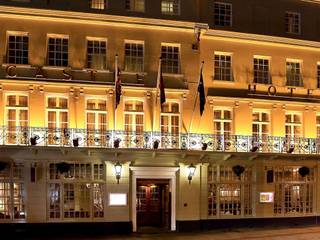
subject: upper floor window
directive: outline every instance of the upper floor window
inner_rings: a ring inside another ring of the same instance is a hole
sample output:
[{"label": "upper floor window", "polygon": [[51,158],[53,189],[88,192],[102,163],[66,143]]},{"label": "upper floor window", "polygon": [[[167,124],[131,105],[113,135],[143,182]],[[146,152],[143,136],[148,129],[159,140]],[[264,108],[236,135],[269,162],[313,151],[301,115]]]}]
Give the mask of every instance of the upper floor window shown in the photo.
[{"label": "upper floor window", "polygon": [[268,137],[270,128],[269,126],[270,120],[270,114],[266,112],[258,111],[253,111],[252,116],[252,135],[255,137],[265,139]]},{"label": "upper floor window", "polygon": [[95,9],[101,9],[101,10],[106,8],[106,0],[89,0],[90,8]]},{"label": "upper floor window", "polygon": [[161,3],[161,10],[162,14],[173,15],[179,15],[180,13],[180,0],[162,0]]},{"label": "upper floor window", "polygon": [[125,4],[126,4],[125,6],[126,10],[140,12],[144,12],[145,10],[145,0],[126,0]]},{"label": "upper floor window", "polygon": [[180,46],[176,45],[168,44],[162,44],[161,48],[162,66],[162,70],[164,73],[168,73],[179,74],[180,72]]},{"label": "upper floor window", "polygon": [[47,103],[48,123],[48,128],[52,129],[59,128],[66,129],[68,126],[68,99],[64,97],[48,97],[47,99]]},{"label": "upper floor window", "polygon": [[104,39],[94,39],[88,38],[87,41],[87,64],[88,68],[96,69],[99,70],[103,70],[107,68],[107,41]]},{"label": "upper floor window", "polygon": [[168,133],[177,134],[179,133],[180,125],[180,118],[179,103],[173,102],[168,102],[161,105],[161,133]]},{"label": "upper floor window", "polygon": [[294,12],[286,12],[285,15],[285,22],[286,32],[289,33],[300,34],[300,28],[301,22],[300,17],[300,13]]},{"label": "upper floor window", "polygon": [[301,114],[297,113],[286,113],[285,116],[285,128],[286,138],[295,139],[293,138],[301,137],[302,119],[302,118]]},{"label": "upper floor window", "polygon": [[214,24],[217,26],[231,26],[232,24],[232,4],[228,3],[220,2],[215,2],[214,5]]},{"label": "upper floor window", "polygon": [[232,70],[232,54],[228,53],[215,52],[214,59],[214,80],[220,80],[229,81],[233,81]]},{"label": "upper floor window", "polygon": [[218,135],[222,135],[227,136],[231,135],[232,129],[232,114],[231,110],[225,109],[215,109],[214,112],[214,134]]},{"label": "upper floor window", "polygon": [[287,60],[286,65],[286,72],[287,86],[303,86],[303,82],[301,74],[301,61],[299,60]]},{"label": "upper floor window", "polygon": [[317,88],[320,88],[320,62],[318,62],[317,67]]},{"label": "upper floor window", "polygon": [[125,71],[132,72],[143,72],[144,70],[144,43],[141,41],[125,41]]},{"label": "upper floor window", "polygon": [[16,33],[12,34],[10,32],[8,36],[7,57],[7,63],[14,64],[28,64],[28,42],[29,38],[27,33]]},{"label": "upper floor window", "polygon": [[269,84],[271,83],[270,72],[270,63],[269,58],[265,57],[261,57],[255,56],[254,59],[254,83]]},{"label": "upper floor window", "polygon": [[319,140],[320,137],[320,114],[316,116],[316,132],[317,130],[316,136]]},{"label": "upper floor window", "polygon": [[53,66],[64,66],[64,67],[68,66],[68,37],[64,36],[63,37],[55,36],[49,36],[48,41],[48,65]]},{"label": "upper floor window", "polygon": [[142,133],[143,133],[144,125],[144,110],[143,101],[126,101],[125,104],[125,113],[124,111],[125,119],[125,131],[131,132]]}]

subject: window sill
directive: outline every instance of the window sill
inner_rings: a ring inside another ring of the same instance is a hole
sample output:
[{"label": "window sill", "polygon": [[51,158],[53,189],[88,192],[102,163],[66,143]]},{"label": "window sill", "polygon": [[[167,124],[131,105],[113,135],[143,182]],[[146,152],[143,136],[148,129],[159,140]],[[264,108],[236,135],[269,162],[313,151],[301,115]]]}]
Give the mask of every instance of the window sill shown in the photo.
[{"label": "window sill", "polygon": [[162,75],[165,77],[170,77],[179,78],[183,78],[184,76],[184,74],[180,74],[170,73],[163,73]]},{"label": "window sill", "polygon": [[30,64],[18,64],[8,63],[4,63],[3,62],[2,67],[15,66],[16,67],[27,68],[36,67]]},{"label": "window sill", "polygon": [[218,80],[212,79],[213,83],[217,83],[228,84],[235,84],[235,81],[231,80],[233,81],[225,80]]},{"label": "window sill", "polygon": [[56,66],[44,65],[43,68],[44,69],[58,70],[71,69],[71,67],[69,66]]},{"label": "window sill", "polygon": [[128,75],[139,75],[146,76],[147,74],[147,72],[135,72],[125,71],[121,71],[121,74]]},{"label": "window sill", "polygon": [[108,69],[96,69],[88,68],[85,68],[81,69],[71,69],[74,71],[85,72],[89,72],[93,71],[99,73],[110,73],[112,72]]}]

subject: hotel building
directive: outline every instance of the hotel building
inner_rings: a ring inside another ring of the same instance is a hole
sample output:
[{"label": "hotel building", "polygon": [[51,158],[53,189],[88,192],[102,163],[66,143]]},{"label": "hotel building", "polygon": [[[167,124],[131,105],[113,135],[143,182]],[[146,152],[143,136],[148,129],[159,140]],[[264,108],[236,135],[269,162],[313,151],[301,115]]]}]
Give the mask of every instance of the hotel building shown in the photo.
[{"label": "hotel building", "polygon": [[[0,226],[77,226],[84,224],[109,230],[137,231],[150,226],[173,231],[208,229],[213,227],[298,222],[315,223],[320,212],[320,167],[318,159],[320,151],[320,28],[319,1],[305,0],[218,0],[79,0],[75,1],[49,0],[0,0]],[[201,116],[199,112],[198,84],[202,71],[206,95],[205,109]],[[160,58],[167,102],[160,106],[158,85]],[[121,80],[122,94],[119,103],[115,109],[115,80],[117,75]]]}]

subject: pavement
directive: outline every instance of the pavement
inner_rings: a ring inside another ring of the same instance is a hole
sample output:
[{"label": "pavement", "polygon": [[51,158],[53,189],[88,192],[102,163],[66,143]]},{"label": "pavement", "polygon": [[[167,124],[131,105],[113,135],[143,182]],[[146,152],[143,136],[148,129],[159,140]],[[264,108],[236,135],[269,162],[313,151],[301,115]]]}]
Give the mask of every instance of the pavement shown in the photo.
[{"label": "pavement", "polygon": [[[163,233],[134,233],[130,235],[96,236],[85,236],[63,237],[63,236],[51,238],[49,233],[47,236],[34,238],[20,238],[18,239],[39,240],[108,240],[146,240],[150,239],[163,240],[229,240],[297,240],[320,240],[320,226],[310,226],[306,227],[275,228],[265,229],[267,228],[246,228],[218,230],[213,231],[190,233],[179,233],[175,232]],[[0,238],[4,240],[11,239],[13,238]]]}]

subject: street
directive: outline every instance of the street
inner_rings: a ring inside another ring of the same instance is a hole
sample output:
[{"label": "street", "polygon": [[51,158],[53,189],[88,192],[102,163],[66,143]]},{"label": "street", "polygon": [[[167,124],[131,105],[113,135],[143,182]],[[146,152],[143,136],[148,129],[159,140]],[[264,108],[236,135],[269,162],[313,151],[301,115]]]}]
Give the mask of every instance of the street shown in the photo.
[{"label": "street", "polygon": [[253,228],[247,228],[228,230],[219,230],[203,232],[191,233],[154,233],[150,234],[136,233],[132,234],[129,236],[125,235],[109,236],[98,236],[90,237],[92,236],[57,237],[51,238],[47,236],[40,237],[34,238],[21,238],[19,239],[46,240],[103,240],[107,239],[114,240],[118,240],[159,239],[163,240],[167,239],[174,240],[191,240],[195,239],[200,240],[237,240],[248,239],[253,240],[257,239],[280,240],[320,240],[320,226],[311,226],[309,227],[275,228],[271,229]]}]

